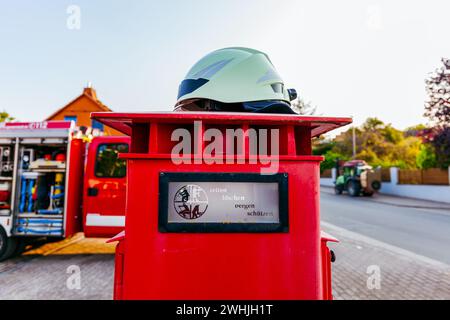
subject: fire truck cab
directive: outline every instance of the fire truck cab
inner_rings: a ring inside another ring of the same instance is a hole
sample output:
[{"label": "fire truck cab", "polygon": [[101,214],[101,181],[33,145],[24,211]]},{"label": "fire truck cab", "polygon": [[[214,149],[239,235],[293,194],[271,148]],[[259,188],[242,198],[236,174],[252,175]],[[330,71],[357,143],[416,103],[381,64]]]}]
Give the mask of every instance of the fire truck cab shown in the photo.
[{"label": "fire truck cab", "polygon": [[37,238],[60,239],[84,231],[86,236],[101,237],[110,237],[123,229],[124,223],[126,175],[126,162],[118,158],[118,153],[127,153],[129,146],[129,137],[95,137],[89,143],[75,132],[75,123],[68,121],[49,121],[34,123],[5,123],[0,126],[0,262],[21,252],[30,241]]}]

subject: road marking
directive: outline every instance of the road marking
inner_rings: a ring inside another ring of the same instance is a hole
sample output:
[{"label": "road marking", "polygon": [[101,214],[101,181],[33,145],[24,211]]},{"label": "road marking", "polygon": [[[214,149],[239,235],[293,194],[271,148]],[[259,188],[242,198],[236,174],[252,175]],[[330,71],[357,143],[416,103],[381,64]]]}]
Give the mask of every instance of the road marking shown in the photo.
[{"label": "road marking", "polygon": [[[393,252],[397,254],[421,261],[430,265],[442,268],[450,268],[450,265],[440,261],[429,258],[401,248],[363,235],[340,227],[324,221],[321,221],[321,225],[326,228],[332,229],[334,232],[339,233],[355,240],[367,243],[367,244],[382,248]],[[331,232],[334,236],[339,237]]]}]

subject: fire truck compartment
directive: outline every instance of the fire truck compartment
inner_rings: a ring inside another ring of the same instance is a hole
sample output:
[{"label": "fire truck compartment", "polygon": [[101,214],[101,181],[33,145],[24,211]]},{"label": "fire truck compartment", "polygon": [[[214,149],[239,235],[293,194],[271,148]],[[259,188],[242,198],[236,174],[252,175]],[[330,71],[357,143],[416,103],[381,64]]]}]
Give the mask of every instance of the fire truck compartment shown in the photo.
[{"label": "fire truck compartment", "polygon": [[24,139],[19,145],[19,159],[17,172],[18,176],[16,190],[16,205],[14,209],[14,221],[13,234],[18,235],[32,235],[63,236],[63,223],[64,215],[67,143],[63,141],[59,142],[53,139],[49,142],[45,140],[32,142]]},{"label": "fire truck compartment", "polygon": [[11,234],[15,236],[53,236],[60,237],[65,235],[66,199],[67,181],[66,177],[70,144],[70,124],[60,124],[62,128],[35,128],[9,127],[1,130],[0,137],[0,216],[10,216],[12,222]]}]

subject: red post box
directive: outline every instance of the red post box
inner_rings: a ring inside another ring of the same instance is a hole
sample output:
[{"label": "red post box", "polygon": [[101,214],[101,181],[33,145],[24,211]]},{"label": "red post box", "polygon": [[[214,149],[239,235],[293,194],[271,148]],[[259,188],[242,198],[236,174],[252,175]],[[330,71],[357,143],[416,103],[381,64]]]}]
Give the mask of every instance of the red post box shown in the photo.
[{"label": "red post box", "polygon": [[116,238],[119,242],[116,256],[115,299],[331,299],[331,254],[325,243],[333,238],[321,235],[319,208],[319,165],[323,157],[311,155],[311,138],[352,122],[350,118],[338,118],[267,114],[175,112],[168,113],[94,113],[92,118],[131,136],[131,151],[121,156],[128,160],[127,200],[125,233]]}]

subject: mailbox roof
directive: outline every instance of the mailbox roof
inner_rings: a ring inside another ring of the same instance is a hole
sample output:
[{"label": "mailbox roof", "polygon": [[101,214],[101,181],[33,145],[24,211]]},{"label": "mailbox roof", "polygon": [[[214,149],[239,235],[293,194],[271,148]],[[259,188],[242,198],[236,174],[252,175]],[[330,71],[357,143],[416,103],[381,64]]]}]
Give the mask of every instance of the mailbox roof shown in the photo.
[{"label": "mailbox roof", "polygon": [[311,137],[315,137],[335,129],[346,125],[352,123],[352,118],[348,117],[332,117],[310,116],[283,114],[266,114],[244,113],[212,112],[162,112],[140,113],[93,112],[90,117],[127,135],[131,135],[131,128],[133,124],[142,123],[158,122],[162,123],[167,122],[176,122],[183,123],[197,121],[201,114],[201,120],[210,123],[230,124],[237,123],[249,123],[253,125],[270,125],[291,124],[312,127],[311,133]]}]

